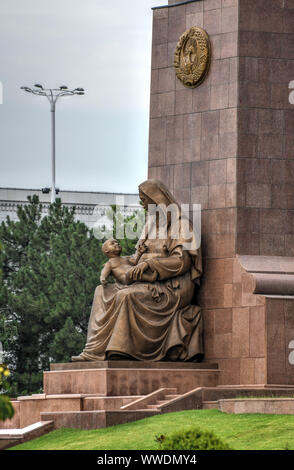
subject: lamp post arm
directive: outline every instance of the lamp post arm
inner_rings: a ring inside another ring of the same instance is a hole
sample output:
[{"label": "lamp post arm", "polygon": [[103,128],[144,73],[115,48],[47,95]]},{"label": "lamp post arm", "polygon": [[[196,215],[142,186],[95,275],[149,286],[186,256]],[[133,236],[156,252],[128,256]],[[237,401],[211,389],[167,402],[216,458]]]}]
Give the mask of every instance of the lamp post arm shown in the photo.
[{"label": "lamp post arm", "polygon": [[51,199],[51,203],[54,203],[56,198],[56,187],[55,176],[56,172],[55,163],[55,149],[56,145],[55,138],[55,113],[56,103],[58,99],[63,96],[72,96],[78,94],[84,94],[84,88],[77,88],[70,90],[66,86],[62,86],[58,89],[50,89],[43,88],[43,86],[39,84],[35,84],[33,88],[25,86],[20,87],[25,91],[31,93],[38,96],[45,96],[48,100],[50,104],[51,120],[51,149],[52,171],[52,178]]}]

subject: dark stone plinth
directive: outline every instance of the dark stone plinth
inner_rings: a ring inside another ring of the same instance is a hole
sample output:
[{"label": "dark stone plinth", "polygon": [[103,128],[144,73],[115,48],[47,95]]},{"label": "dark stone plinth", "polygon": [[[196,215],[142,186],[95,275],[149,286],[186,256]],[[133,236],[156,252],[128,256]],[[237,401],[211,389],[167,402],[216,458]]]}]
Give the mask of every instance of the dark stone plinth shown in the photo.
[{"label": "dark stone plinth", "polygon": [[80,370],[91,369],[218,369],[218,365],[214,363],[203,362],[199,363],[193,362],[160,362],[128,361],[96,361],[94,362],[87,361],[83,362],[60,363],[50,364],[50,371]]}]

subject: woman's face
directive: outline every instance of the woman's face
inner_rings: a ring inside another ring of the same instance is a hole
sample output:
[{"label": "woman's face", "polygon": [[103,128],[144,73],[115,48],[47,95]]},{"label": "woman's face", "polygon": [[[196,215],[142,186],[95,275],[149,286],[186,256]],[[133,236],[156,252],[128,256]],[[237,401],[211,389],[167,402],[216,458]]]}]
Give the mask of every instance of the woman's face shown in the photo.
[{"label": "woman's face", "polygon": [[148,205],[150,204],[154,204],[154,202],[147,196],[141,191],[139,189],[139,195],[142,205],[145,210],[148,210]]}]

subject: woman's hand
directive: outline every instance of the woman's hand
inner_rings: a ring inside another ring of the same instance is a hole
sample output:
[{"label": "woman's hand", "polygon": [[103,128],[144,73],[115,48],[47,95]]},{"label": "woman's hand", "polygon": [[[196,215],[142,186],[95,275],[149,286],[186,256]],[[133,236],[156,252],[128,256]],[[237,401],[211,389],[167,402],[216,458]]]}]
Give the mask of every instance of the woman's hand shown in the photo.
[{"label": "woman's hand", "polygon": [[137,252],[140,256],[146,252],[147,250],[147,248],[145,244],[143,243],[139,245],[137,251]]},{"label": "woman's hand", "polygon": [[129,271],[128,270],[130,279],[134,281],[139,280],[140,280],[143,274],[148,268],[148,263],[144,262],[141,262],[136,266],[132,268]]}]

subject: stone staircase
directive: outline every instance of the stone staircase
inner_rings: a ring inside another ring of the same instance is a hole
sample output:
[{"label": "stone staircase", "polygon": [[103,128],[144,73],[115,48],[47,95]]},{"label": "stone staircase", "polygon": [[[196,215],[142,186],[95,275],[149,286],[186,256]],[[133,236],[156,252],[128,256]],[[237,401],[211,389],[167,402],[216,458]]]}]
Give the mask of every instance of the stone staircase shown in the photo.
[{"label": "stone staircase", "polygon": [[162,406],[168,403],[172,400],[181,396],[178,394],[167,394],[164,400],[157,400],[155,404],[151,405],[148,405],[148,408],[151,409],[161,409]]},{"label": "stone staircase", "polygon": [[120,409],[125,411],[128,410],[144,410],[142,409],[161,411],[162,406],[176,398],[180,397],[181,395],[177,393],[177,388],[161,388],[149,394],[138,399],[134,400],[127,404],[121,407]]}]

